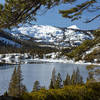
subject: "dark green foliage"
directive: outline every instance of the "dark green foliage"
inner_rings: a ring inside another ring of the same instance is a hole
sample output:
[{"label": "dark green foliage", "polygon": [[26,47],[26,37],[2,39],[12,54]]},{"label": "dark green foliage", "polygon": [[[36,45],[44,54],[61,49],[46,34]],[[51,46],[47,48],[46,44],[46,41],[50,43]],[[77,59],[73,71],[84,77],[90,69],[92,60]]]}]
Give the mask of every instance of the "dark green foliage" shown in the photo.
[{"label": "dark green foliage", "polygon": [[[100,39],[98,31],[93,33],[95,37],[93,40],[85,40],[81,45],[77,47],[69,53],[65,54],[66,55],[70,58],[73,59],[71,58],[75,58],[75,61],[82,60],[83,58],[82,57],[85,53],[87,51],[94,47],[100,43]],[[98,60],[100,53],[99,55],[100,52],[99,47],[98,49],[93,51],[93,52],[89,54],[85,57],[84,58],[84,60],[88,61],[93,62],[95,58],[96,59],[97,58]]]},{"label": "dark green foliage", "polygon": [[[88,83],[84,85],[78,85],[72,86],[74,85],[65,86],[64,88],[60,89],[55,89],[45,90],[41,90],[37,92],[34,92],[26,94],[26,97],[25,94],[23,99],[26,100],[99,100],[100,98],[100,83],[98,82],[96,83]],[[24,98],[27,97],[27,99]]]},{"label": "dark green foliage", "polygon": [[54,88],[56,81],[56,71],[54,67],[53,69],[51,79],[51,80],[50,84],[49,89],[54,89]]},{"label": "dark green foliage", "polygon": [[[69,8],[71,9],[64,10],[60,10],[59,13],[61,13],[63,17],[71,19],[71,21],[78,20],[81,18],[82,18],[82,15],[86,9],[87,11],[93,13],[91,12],[95,12],[98,11],[98,13],[95,17],[91,18],[90,19],[85,21],[87,23],[88,23],[94,20],[99,17],[100,17],[99,10],[100,10],[99,8],[98,10],[99,5],[98,7],[99,3],[98,0],[87,0],[83,2],[81,1],[83,0],[80,0],[80,1],[81,2],[76,5],[74,5],[74,7]],[[69,1],[67,0],[65,0],[65,3]],[[78,0],[74,0],[78,2],[79,2]],[[98,3],[98,5],[94,5],[97,4]]]},{"label": "dark green foliage", "polygon": [[100,82],[91,83],[89,82],[83,85],[78,85],[72,86],[74,85],[65,86],[65,87],[61,89],[56,89],[44,90],[36,91],[38,92],[25,93],[19,98],[4,96],[0,97],[0,100],[100,100]]},{"label": "dark green foliage", "polygon": [[96,44],[92,41],[94,40],[87,40],[85,41],[84,41],[82,45],[79,46],[74,50],[70,53],[66,54],[69,56],[67,57],[74,58],[76,59],[74,60],[78,60],[81,59],[83,53],[92,47],[94,46],[92,45]]},{"label": "dark green foliage", "polygon": [[[76,0],[34,0],[36,1],[32,0],[27,0],[29,1],[23,0],[5,0],[5,4],[4,5],[0,4],[0,28],[5,28],[18,25],[20,23],[26,23],[34,20],[35,21],[36,21],[36,17],[35,17],[38,13],[38,11],[42,11],[41,9],[43,6],[45,10],[49,9],[53,7],[62,3],[71,3],[75,1],[78,1]],[[60,14],[61,13],[63,17],[70,18],[73,20],[71,21],[75,20],[79,20],[77,19],[81,18],[81,16],[84,10],[89,9],[87,8],[92,7],[92,5],[96,3],[96,0],[91,0],[89,1],[85,1],[78,5],[77,5],[74,7],[68,10],[60,10]],[[93,20],[99,17],[100,15],[97,15],[96,18],[91,19]]]},{"label": "dark green foliage", "polygon": [[83,80],[82,75],[81,77],[78,67],[75,73],[75,70],[74,70],[72,75],[71,78],[71,83],[72,85],[83,84]]},{"label": "dark green foliage", "polygon": [[8,92],[6,91],[4,94],[4,96],[8,96]]},{"label": "dark green foliage", "polygon": [[21,93],[22,79],[23,81],[22,74],[21,67],[22,66],[18,65],[17,74],[17,83],[18,81],[17,86],[18,94],[16,95],[20,95]]},{"label": "dark green foliage", "polygon": [[59,4],[60,0],[26,0],[28,1],[24,0],[5,0],[5,4],[3,5],[0,4],[0,28],[4,28],[8,27],[9,29],[9,27],[18,25],[20,23],[24,23],[29,22],[37,19],[34,17],[36,16],[39,9],[41,12],[41,7],[44,7],[44,9],[49,9],[54,6]]},{"label": "dark green foliage", "polygon": [[52,79],[53,85],[54,85],[56,81],[56,72],[55,67],[52,72],[52,76],[51,81]]},{"label": "dark green foliage", "polygon": [[[91,53],[86,55],[84,58],[84,60],[89,61],[87,62],[91,62],[100,63],[100,48],[96,49],[92,52]],[[94,59],[97,59],[95,62]]]},{"label": "dark green foliage", "polygon": [[16,38],[10,34],[1,30],[0,31],[0,37],[3,37],[9,40],[11,40],[19,44],[21,44],[21,47],[20,48],[6,43],[2,43],[4,42],[0,41],[0,54],[11,53],[30,53],[31,56],[33,56],[33,59],[35,55],[38,55],[38,57],[43,58],[43,55],[49,53],[53,52],[57,52],[58,50],[56,48],[46,47],[42,47],[38,46],[41,44],[37,43],[36,44],[33,40],[35,39],[31,40],[21,40]]},{"label": "dark green foliage", "polygon": [[54,85],[52,80],[51,79],[49,89],[54,89]]},{"label": "dark green foliage", "polygon": [[20,96],[25,92],[26,92],[26,88],[25,85],[22,84],[23,77],[22,79],[22,77],[21,66],[19,65],[17,70],[16,71],[16,66],[12,75],[12,76],[9,86],[8,91],[8,95],[11,96],[19,97]]},{"label": "dark green foliage", "polygon": [[62,81],[60,73],[58,73],[57,78],[55,82],[54,87],[56,89],[58,89],[62,87]]},{"label": "dark green foliage", "polygon": [[95,82],[95,80],[93,76],[94,76],[94,72],[93,71],[89,71],[91,72],[88,72],[87,82]]},{"label": "dark green foliage", "polygon": [[100,37],[100,29],[96,30],[94,32],[95,39],[96,38]]},{"label": "dark green foliage", "polygon": [[17,94],[17,79],[16,66],[12,75],[12,78],[11,78],[8,90],[8,94],[11,96],[16,96]]},{"label": "dark green foliage", "polygon": [[89,72],[89,70],[92,70],[97,66],[93,65],[90,65],[86,66],[86,68]]},{"label": "dark green foliage", "polygon": [[65,85],[63,86],[70,85],[76,85],[78,84],[82,85],[83,83],[83,79],[81,75],[80,76],[80,72],[78,68],[77,68],[76,72],[74,69],[72,75],[71,74],[71,78],[69,74],[67,74],[66,78],[63,83]]},{"label": "dark green foliage", "polygon": [[66,85],[71,85],[71,79],[69,74],[67,74],[65,81],[63,83],[64,87]]},{"label": "dark green foliage", "polygon": [[76,84],[83,84],[83,78],[80,74],[80,72],[78,68],[77,67],[76,74]]},{"label": "dark green foliage", "polygon": [[33,90],[33,92],[38,91],[39,91],[41,87],[39,81],[35,81],[34,84],[32,92]]},{"label": "dark green foliage", "polygon": [[[85,40],[81,45],[77,47],[72,49],[72,50],[69,51],[71,52],[64,52],[66,51],[62,52],[62,56],[63,55],[67,56],[67,59],[73,59],[74,57],[75,61],[84,60],[90,62],[94,62],[94,59],[97,59],[96,63],[99,63],[100,62],[99,57],[100,59],[100,47],[99,49],[100,43],[100,30],[98,29],[99,30],[95,30],[93,33],[93,34],[95,38],[92,40]],[[90,50],[92,48],[97,47],[98,45],[98,48],[94,50],[94,51],[89,54],[86,54],[86,51]]]}]

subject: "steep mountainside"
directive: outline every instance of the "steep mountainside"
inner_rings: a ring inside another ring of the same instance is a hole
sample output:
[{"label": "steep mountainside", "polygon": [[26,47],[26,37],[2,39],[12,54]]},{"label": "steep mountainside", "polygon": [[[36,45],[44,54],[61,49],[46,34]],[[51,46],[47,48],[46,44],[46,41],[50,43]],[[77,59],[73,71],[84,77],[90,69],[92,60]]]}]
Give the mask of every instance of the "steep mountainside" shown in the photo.
[{"label": "steep mountainside", "polygon": [[65,28],[60,28],[47,25],[25,25],[23,26],[18,28],[14,28],[9,32],[14,36],[20,38],[18,39],[23,39],[27,40],[31,38],[29,37],[33,37],[35,40],[35,42],[44,43],[49,44],[47,43],[52,44],[58,45],[59,43],[62,47],[63,46],[78,45],[82,43],[84,40],[89,39],[93,39],[93,38],[92,34],[88,31],[79,31],[80,29],[75,25],[73,25],[64,29]]},{"label": "steep mountainside", "polygon": [[56,45],[57,48],[62,47],[69,47],[67,46],[73,47],[74,45],[74,47],[79,45],[85,40],[90,40],[94,38],[94,37],[91,32],[92,31],[86,30],[80,30],[76,25],[72,25],[72,26],[66,28],[56,27],[45,25],[23,25],[25,26],[21,26],[18,28],[13,28],[9,30],[10,29],[2,29],[0,32],[0,47],[3,47],[0,50],[2,51],[7,50],[9,49],[4,49],[8,47],[8,48],[12,47],[14,48],[11,50],[16,50],[18,49],[13,49],[15,48],[22,48],[22,52],[24,49],[24,51],[28,49],[29,51],[31,47],[31,49],[42,48],[42,49],[46,47],[47,48],[55,48]]},{"label": "steep mountainside", "polygon": [[94,30],[94,39],[92,40],[86,40],[79,46],[70,52],[65,54],[66,55],[70,58],[73,59],[73,58],[77,61],[81,60],[85,62],[87,62],[100,63],[100,30],[96,30],[95,32]]},{"label": "steep mountainside", "polygon": [[[38,46],[41,44],[36,42],[35,43],[34,38],[32,38],[32,37],[21,34],[19,35],[21,36],[18,36],[22,38],[18,38],[17,36],[13,36],[10,32],[9,30],[0,30],[0,51],[1,55],[3,53],[24,53],[29,52],[33,54],[40,54],[41,55],[42,54],[51,52],[55,50],[55,48],[47,47],[42,47]],[[30,38],[28,39],[23,39],[25,38]]]}]

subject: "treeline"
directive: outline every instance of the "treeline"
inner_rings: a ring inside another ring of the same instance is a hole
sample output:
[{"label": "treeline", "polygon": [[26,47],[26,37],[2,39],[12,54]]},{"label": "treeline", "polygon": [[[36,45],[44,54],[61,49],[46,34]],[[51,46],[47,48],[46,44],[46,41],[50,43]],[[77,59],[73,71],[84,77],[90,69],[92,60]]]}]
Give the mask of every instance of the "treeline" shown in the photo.
[{"label": "treeline", "polygon": [[43,55],[44,54],[54,52],[58,51],[57,50],[56,48],[46,47],[42,47],[38,46],[41,44],[35,42],[34,39],[34,38],[27,40],[22,39],[22,40],[17,38],[10,34],[1,30],[0,31],[0,37],[4,37],[4,38],[12,41],[16,44],[15,45],[11,45],[9,42],[2,40],[0,40],[0,54],[11,53],[31,53],[31,55],[35,55],[36,54],[40,56],[38,57],[42,57]]},{"label": "treeline", "polygon": [[8,91],[6,91],[2,97],[6,99],[0,99],[2,100],[8,100],[7,98],[9,98],[9,100],[96,100],[100,100],[100,82],[91,82],[91,77],[88,77],[86,83],[83,82],[83,79],[78,68],[77,69],[76,71],[74,70],[71,76],[68,74],[67,73],[66,78],[63,82],[60,74],[59,72],[56,76],[56,72],[55,68],[53,69],[52,74],[50,85],[48,90],[43,86],[40,85],[39,81],[35,81],[34,85],[33,86],[32,92],[27,92],[26,86],[22,84],[23,79],[22,74],[21,67],[20,64],[17,68],[15,67],[14,71],[11,78],[9,86]]},{"label": "treeline", "polygon": [[72,48],[74,49],[69,52],[63,52],[63,55],[65,55],[71,59],[73,59],[74,57],[75,61],[84,60],[91,62],[94,62],[94,59],[99,58],[100,56],[98,58],[98,55],[100,55],[99,49],[97,52],[96,50],[92,53],[88,55],[85,57],[83,58],[85,59],[82,58],[85,53],[85,52],[89,50],[95,46],[100,43],[100,28],[99,30],[95,30],[93,34],[94,35],[94,39],[92,40],[86,40],[79,46],[75,48]]},{"label": "treeline", "polygon": [[22,53],[20,54],[26,53],[30,53],[30,55],[34,57],[36,55],[38,55],[39,58],[43,58],[43,55],[46,54],[54,52],[57,52],[58,50],[54,48],[46,47],[35,47],[31,48],[27,46],[27,47],[18,48],[14,47],[13,47],[10,45],[4,45],[6,46],[0,45],[0,54],[13,53]]},{"label": "treeline", "polygon": [[66,86],[61,89],[53,89],[47,90],[43,89],[37,92],[27,93],[25,93],[22,97],[23,100],[100,100],[100,83],[86,83],[88,84],[80,85],[72,85]]}]

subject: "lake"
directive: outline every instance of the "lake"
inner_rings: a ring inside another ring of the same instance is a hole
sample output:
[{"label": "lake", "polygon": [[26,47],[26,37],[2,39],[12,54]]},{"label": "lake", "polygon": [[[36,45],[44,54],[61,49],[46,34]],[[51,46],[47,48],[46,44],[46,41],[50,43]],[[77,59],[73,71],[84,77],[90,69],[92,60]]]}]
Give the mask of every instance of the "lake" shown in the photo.
[{"label": "lake", "polygon": [[[80,71],[80,72],[83,77],[84,82],[85,82],[88,75],[88,71],[86,69],[86,65],[76,64],[59,63],[43,63],[41,64],[25,64],[21,65],[21,66],[23,77],[24,78],[23,82],[26,86],[28,91],[32,91],[33,85],[36,80],[38,80],[39,81],[41,86],[45,86],[47,89],[48,87],[49,86],[52,73],[53,68],[57,69],[56,70],[56,73],[60,72],[58,73],[60,73],[63,80],[65,79],[67,73],[71,75],[74,69],[75,71],[78,67]],[[0,94],[3,94],[8,88],[11,77],[12,74],[15,66],[0,66]]]}]

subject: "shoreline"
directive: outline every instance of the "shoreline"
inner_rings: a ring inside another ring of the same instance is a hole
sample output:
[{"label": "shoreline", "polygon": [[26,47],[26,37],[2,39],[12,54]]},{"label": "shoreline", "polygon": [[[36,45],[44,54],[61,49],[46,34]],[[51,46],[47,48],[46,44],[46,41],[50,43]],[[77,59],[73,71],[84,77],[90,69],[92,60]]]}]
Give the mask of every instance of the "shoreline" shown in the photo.
[{"label": "shoreline", "polygon": [[49,63],[59,63],[72,64],[77,64],[90,65],[95,65],[100,66],[100,63],[96,63],[86,62],[86,63],[83,61],[79,61],[75,62],[74,60],[60,59],[42,59],[36,58],[34,59],[27,59],[17,62],[15,59],[15,62],[11,63],[12,62],[7,62],[3,63],[5,62],[0,62],[0,66],[5,65],[12,65],[25,64],[36,64]]},{"label": "shoreline", "polygon": [[100,65],[100,63],[94,63],[88,62],[84,63],[83,61],[79,61],[75,62],[73,60],[61,59],[29,59],[32,61],[38,61],[43,62],[56,63],[65,63],[74,64],[78,64],[91,65]]}]

